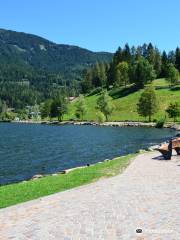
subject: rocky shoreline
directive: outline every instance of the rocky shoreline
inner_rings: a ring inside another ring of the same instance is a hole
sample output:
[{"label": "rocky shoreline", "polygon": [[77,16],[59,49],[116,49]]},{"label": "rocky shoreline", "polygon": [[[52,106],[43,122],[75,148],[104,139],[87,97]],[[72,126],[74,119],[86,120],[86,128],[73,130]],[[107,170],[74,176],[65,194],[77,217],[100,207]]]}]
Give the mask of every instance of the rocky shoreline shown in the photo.
[{"label": "rocky shoreline", "polygon": [[[33,124],[37,124],[56,125],[87,125],[98,126],[102,126],[121,127],[155,127],[156,125],[156,123],[135,122],[133,121],[121,121],[107,122],[101,123],[90,121],[61,121],[63,122],[55,121],[39,121],[26,120],[22,121],[10,121],[13,123],[22,123]],[[163,128],[170,128],[175,130],[180,131],[180,124],[176,123],[168,123],[164,124]]]}]

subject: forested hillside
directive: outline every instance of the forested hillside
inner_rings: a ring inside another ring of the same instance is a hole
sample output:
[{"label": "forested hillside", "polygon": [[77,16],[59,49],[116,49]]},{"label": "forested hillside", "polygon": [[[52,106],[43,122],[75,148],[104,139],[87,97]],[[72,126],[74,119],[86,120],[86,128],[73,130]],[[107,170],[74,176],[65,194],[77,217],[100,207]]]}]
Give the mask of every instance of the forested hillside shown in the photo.
[{"label": "forested hillside", "polygon": [[[107,113],[106,119],[117,120],[130,120],[145,119],[141,116],[146,116],[146,110],[151,108],[146,106],[148,101],[152,108],[149,120],[154,116],[159,120],[161,115],[165,117],[170,110],[171,119],[175,113],[174,119],[179,116],[180,94],[179,86],[180,82],[179,70],[180,72],[180,50],[178,47],[173,51],[167,52],[161,51],[150,43],[135,47],[126,44],[123,48],[119,47],[113,56],[111,53],[96,53],[74,46],[56,44],[40,37],[28,34],[4,30],[0,29],[0,115],[3,120],[17,116],[21,119],[37,118],[41,117],[46,119],[58,117],[59,121],[66,119],[75,119],[96,120],[98,114]],[[137,105],[145,87],[154,84],[155,89],[151,89],[147,90],[147,94],[157,95],[157,101],[153,100],[149,102],[147,95],[142,101],[138,110]],[[82,93],[85,97],[81,96],[77,102],[70,104],[68,100],[70,96],[78,97]],[[14,113],[9,115],[9,109],[13,108]],[[158,77],[164,80],[157,81]]]},{"label": "forested hillside", "polygon": [[[79,92],[80,84],[79,84],[83,77],[83,71],[99,61],[102,62],[110,62],[112,58],[112,54],[103,52],[96,53],[79,47],[54,43],[40,37],[34,35],[12,31],[0,29],[0,98],[5,101],[12,107],[20,108],[28,104],[33,104],[35,99],[39,102],[54,95],[54,89],[62,88],[66,88],[70,95],[75,94]],[[21,102],[23,98],[25,102]]]},{"label": "forested hillside", "polygon": [[97,63],[94,67],[87,71],[86,75],[83,82],[83,89],[84,93],[88,93],[97,88],[98,87],[108,88],[113,87],[125,87],[129,84],[133,84],[137,89],[142,88],[148,83],[157,78],[166,78],[171,86],[176,85],[179,79],[180,63],[180,49],[177,47],[175,51],[166,52],[166,51],[161,52],[158,48],[149,43],[144,45],[135,47],[135,46],[130,47],[127,43],[122,49],[120,46],[113,56],[113,61],[109,64],[101,64]]}]

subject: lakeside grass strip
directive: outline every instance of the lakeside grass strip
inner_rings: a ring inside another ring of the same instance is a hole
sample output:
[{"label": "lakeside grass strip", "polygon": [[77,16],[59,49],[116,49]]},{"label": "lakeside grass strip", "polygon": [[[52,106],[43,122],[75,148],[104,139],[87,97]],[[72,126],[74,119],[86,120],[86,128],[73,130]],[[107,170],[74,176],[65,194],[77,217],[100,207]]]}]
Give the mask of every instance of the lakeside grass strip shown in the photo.
[{"label": "lakeside grass strip", "polygon": [[20,203],[35,199],[55,193],[67,190],[76,187],[96,181],[101,178],[114,176],[120,173],[128,166],[131,161],[137,154],[129,154],[129,155],[116,158],[115,159],[96,164],[91,166],[74,170],[66,174],[59,174],[55,176],[47,176],[40,179],[32,180],[25,182],[18,183],[2,186],[0,188],[0,208],[4,208],[10,206]]}]

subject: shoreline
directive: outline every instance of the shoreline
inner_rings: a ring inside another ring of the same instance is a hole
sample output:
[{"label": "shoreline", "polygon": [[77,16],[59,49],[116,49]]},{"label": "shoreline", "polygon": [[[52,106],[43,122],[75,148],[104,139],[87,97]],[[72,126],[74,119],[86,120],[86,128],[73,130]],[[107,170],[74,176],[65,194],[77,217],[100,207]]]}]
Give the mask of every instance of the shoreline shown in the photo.
[{"label": "shoreline", "polygon": [[113,158],[105,159],[92,164],[88,163],[85,165],[81,165],[76,167],[70,168],[65,169],[58,172],[56,172],[48,174],[42,174],[40,173],[36,174],[30,178],[25,179],[17,182],[8,183],[6,184],[0,185],[0,187],[8,186],[16,184],[25,183],[39,179],[40,179],[53,176],[65,175],[73,171],[78,170],[79,170],[95,166],[99,164],[101,164],[112,161],[117,160],[117,159],[127,157],[131,155],[136,155],[148,152],[154,151],[154,148],[157,147],[156,144],[155,146],[151,146],[146,149],[140,149],[135,152],[126,154],[126,155],[117,156]]},{"label": "shoreline", "polygon": [[[153,122],[147,123],[149,122],[128,121],[115,121],[100,123],[93,121],[61,121],[63,122],[55,121],[34,121],[30,120],[16,121],[12,120],[14,121],[7,121],[7,123],[20,123],[31,124],[35,124],[54,125],[85,125],[98,126],[102,126],[121,127],[155,127],[156,125],[157,124]],[[163,127],[161,128],[169,128],[173,129],[177,131],[180,131],[180,123],[165,123]],[[5,120],[4,122],[6,122]]]},{"label": "shoreline", "polygon": [[129,153],[125,155],[115,156],[117,157],[102,160],[92,164],[88,163],[85,165],[81,165],[76,167],[70,168],[65,169],[58,172],[56,172],[48,174],[43,174],[39,173],[34,175],[30,178],[22,180],[18,182],[14,182],[1,185],[0,186],[1,187],[8,186],[16,184],[25,183],[40,179],[48,177],[58,176],[61,175],[65,175],[76,170],[80,170],[95,166],[99,164],[103,164],[104,163],[113,161],[118,159],[121,158],[127,157],[131,155],[136,155],[151,152],[156,151],[154,150],[162,144],[161,142],[160,144],[154,145],[148,147],[143,149],[139,149],[135,152]]},{"label": "shoreline", "polygon": [[82,186],[86,184],[89,184],[103,178],[112,177],[116,175],[121,174],[126,168],[135,158],[139,154],[130,154],[123,156],[114,158],[110,160],[108,159],[102,162],[100,162],[87,166],[74,168],[68,170],[67,174],[57,173],[49,175],[45,175],[41,177],[4,185],[0,186],[0,209],[14,205],[43,197],[49,195],[68,190],[73,188]]},{"label": "shoreline", "polygon": [[[12,121],[7,123],[14,123],[31,124],[35,124],[56,125],[79,125],[79,126],[83,125],[98,126],[125,127],[155,127],[155,123],[134,122],[107,122],[100,124],[96,122],[89,122],[85,121],[81,122],[71,121],[65,121],[61,122],[55,121],[51,122],[49,121],[45,122],[41,121],[36,122],[34,121]],[[91,164],[87,163],[86,165],[83,165],[67,169],[62,170],[58,172],[56,172],[49,174],[42,174],[40,173],[36,174],[30,178],[22,180],[23,181],[9,183],[7,184],[0,185],[0,187],[8,185],[12,185],[14,184],[32,181],[38,179],[47,177],[52,176],[56,176],[64,174],[67,174],[72,171],[80,169],[87,168],[91,166],[96,166],[94,165],[98,164],[114,160],[119,158],[128,156],[130,154],[136,154],[146,152],[154,151],[155,147],[156,148],[163,143],[158,144],[150,146],[144,149],[140,149],[133,153],[130,153],[126,155],[120,156],[116,156],[115,158],[111,159],[105,159],[101,161]],[[166,125],[162,128],[169,128],[174,130],[178,132],[176,133],[179,134],[180,132],[180,124],[169,124],[164,124]]]}]

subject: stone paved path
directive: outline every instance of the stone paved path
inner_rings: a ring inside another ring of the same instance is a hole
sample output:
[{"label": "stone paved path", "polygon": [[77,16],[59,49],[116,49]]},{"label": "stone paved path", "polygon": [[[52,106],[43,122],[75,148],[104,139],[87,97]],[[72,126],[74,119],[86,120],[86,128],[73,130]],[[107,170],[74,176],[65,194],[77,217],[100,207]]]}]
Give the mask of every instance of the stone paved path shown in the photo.
[{"label": "stone paved path", "polygon": [[[139,155],[133,162],[121,175],[107,179],[103,179],[95,183],[84,186],[61,193],[56,194],[26,203],[0,210],[0,240],[12,239],[21,240],[52,240],[57,239],[72,240],[107,240],[131,240],[136,239],[140,240],[144,239],[153,240],[176,240],[180,239],[180,158],[174,156],[172,161],[165,161],[154,159],[159,153],[155,152]],[[141,228],[143,233],[136,233],[136,228]]]}]

